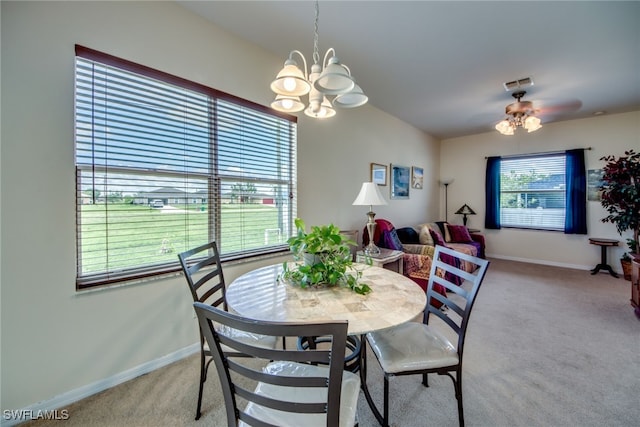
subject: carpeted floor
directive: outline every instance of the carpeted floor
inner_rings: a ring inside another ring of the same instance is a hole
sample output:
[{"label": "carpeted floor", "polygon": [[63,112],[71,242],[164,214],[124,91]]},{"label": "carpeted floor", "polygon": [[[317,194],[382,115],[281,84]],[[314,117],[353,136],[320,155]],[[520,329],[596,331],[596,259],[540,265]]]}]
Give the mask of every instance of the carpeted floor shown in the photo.
[{"label": "carpeted floor", "polygon": [[[630,282],[603,274],[592,276],[589,272],[493,259],[472,314],[467,336],[463,374],[463,392],[466,424],[471,426],[640,426],[640,324],[630,305]],[[70,419],[62,423],[66,426],[225,426],[225,420],[218,380],[213,366],[205,387],[202,420],[194,421],[198,382],[198,356],[193,356],[68,406]],[[397,427],[457,425],[456,403],[450,378],[431,375],[429,388],[422,387],[419,376],[391,378],[391,424]],[[369,384],[377,401],[381,402],[382,377],[375,358],[370,356]],[[358,407],[360,427],[378,426],[362,395]],[[56,422],[39,421],[29,424],[37,426],[60,425]]]}]

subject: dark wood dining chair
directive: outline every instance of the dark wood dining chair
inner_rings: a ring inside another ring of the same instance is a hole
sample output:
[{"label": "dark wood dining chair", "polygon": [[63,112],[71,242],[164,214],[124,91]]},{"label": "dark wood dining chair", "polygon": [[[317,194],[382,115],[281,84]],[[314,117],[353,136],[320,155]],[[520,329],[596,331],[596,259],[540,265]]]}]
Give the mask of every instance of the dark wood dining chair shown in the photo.
[{"label": "dark wood dining chair", "polygon": [[[245,318],[196,301],[194,306],[202,333],[209,344],[218,373],[225,404],[228,426],[244,425],[259,426],[324,426],[331,427],[356,425],[357,404],[360,387],[360,376],[343,370],[342,356],[345,352],[348,324],[347,320],[322,323],[299,323],[258,321]],[[250,334],[271,335],[275,337],[319,336],[332,337],[328,348],[309,350],[266,348],[238,339],[216,328],[215,324]],[[232,357],[223,349],[223,345],[251,357],[247,358]]]},{"label": "dark wood dining chair", "polygon": [[[226,294],[226,286],[222,267],[216,241],[208,243],[179,254],[178,256],[185,277],[194,301],[204,303],[227,311]],[[198,420],[201,416],[201,408],[204,384],[206,380],[209,365],[212,361],[210,350],[200,330],[200,342],[201,346],[200,359],[200,379],[198,399],[195,419]],[[271,348],[276,347],[277,339],[271,336],[263,336],[243,333],[239,331],[226,331],[225,333],[237,336],[246,341],[254,341],[261,346]]]},{"label": "dark wood dining chair", "polygon": [[[462,364],[465,337],[471,311],[490,261],[458,252],[441,246],[437,246],[433,258],[427,289],[427,305],[422,322],[408,322],[392,328],[367,334],[366,338],[384,373],[383,406],[383,415],[375,406],[366,386],[366,359],[362,363],[365,396],[379,422],[384,426],[389,426],[389,378],[394,376],[422,374],[424,387],[428,387],[428,373],[450,376],[453,382],[457,401],[459,424],[464,425],[462,390]],[[457,267],[462,260],[472,263],[478,267],[472,274]],[[455,335],[456,340],[450,341],[442,331],[449,327]],[[446,288],[446,296],[434,290],[434,284],[440,284]],[[434,316],[443,322],[430,323],[430,316]],[[439,301],[442,305],[437,307],[435,301]],[[364,348],[362,354],[367,355]]]}]

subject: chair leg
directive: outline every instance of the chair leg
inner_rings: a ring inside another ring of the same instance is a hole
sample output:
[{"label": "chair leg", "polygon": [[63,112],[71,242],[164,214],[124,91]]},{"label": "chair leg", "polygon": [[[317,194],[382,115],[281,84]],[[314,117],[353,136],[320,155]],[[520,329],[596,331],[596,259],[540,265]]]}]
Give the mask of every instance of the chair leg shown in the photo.
[{"label": "chair leg", "polygon": [[201,349],[200,368],[201,366],[200,377],[199,392],[195,420],[199,420],[201,416],[201,405],[202,401],[203,393],[204,382],[206,381],[205,355],[203,349]]},{"label": "chair leg", "polygon": [[428,374],[424,373],[426,374],[422,374],[423,378],[422,383],[425,387],[429,387],[428,380]]},{"label": "chair leg", "polygon": [[454,381],[455,392],[458,406],[459,424],[460,427],[464,427],[463,401],[462,393],[461,374],[461,370],[459,369],[456,374],[456,381]]},{"label": "chair leg", "polygon": [[389,425],[389,382],[388,377],[385,373],[384,378],[384,383],[383,406],[383,427],[388,427]]}]

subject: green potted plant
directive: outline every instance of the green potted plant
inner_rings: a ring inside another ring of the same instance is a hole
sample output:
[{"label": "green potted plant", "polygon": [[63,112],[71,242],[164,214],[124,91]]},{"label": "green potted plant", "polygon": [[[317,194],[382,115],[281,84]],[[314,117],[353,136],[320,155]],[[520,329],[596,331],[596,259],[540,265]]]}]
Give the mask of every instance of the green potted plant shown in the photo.
[{"label": "green potted plant", "polygon": [[306,232],[306,226],[302,219],[296,217],[295,224],[298,233],[287,241],[297,263],[296,264],[284,263],[281,278],[285,282],[302,287],[323,286],[346,286],[360,294],[368,294],[371,290],[368,285],[359,283],[362,273],[354,268],[350,246],[355,246],[357,243],[340,234],[340,229],[332,224],[321,226],[312,226],[309,232]]},{"label": "green potted plant", "polygon": [[618,157],[612,156],[606,156],[599,159],[607,162],[603,169],[602,183],[600,187],[602,191],[601,205],[608,211],[609,215],[602,219],[602,222],[609,222],[615,224],[620,235],[627,230],[632,230],[633,238],[627,240],[631,251],[631,255],[640,261],[640,247],[636,244],[639,240],[640,224],[640,154],[630,150],[625,152],[623,156]]}]

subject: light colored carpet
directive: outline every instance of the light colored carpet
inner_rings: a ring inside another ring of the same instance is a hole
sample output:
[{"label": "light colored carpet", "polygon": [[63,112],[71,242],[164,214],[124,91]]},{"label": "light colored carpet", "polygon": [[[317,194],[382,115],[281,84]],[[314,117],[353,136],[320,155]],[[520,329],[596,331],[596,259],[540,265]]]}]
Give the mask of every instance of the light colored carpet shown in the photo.
[{"label": "light colored carpet", "polygon": [[[463,374],[463,391],[466,425],[472,426],[640,426],[640,324],[630,305],[630,282],[603,274],[592,276],[589,272],[493,259],[472,313],[467,336]],[[213,365],[205,389],[202,420],[194,421],[198,382],[198,356],[193,356],[69,406],[70,419],[62,423],[67,426],[225,426],[224,410],[217,377]],[[396,427],[457,426],[457,411],[452,383],[449,378],[430,375],[430,388],[422,387],[420,376],[391,378],[391,423]],[[377,401],[381,402],[382,377],[374,356],[369,356],[369,385]],[[366,427],[378,425],[361,394],[359,405],[360,426]],[[38,426],[61,425],[57,422],[38,421],[31,424]]]}]

